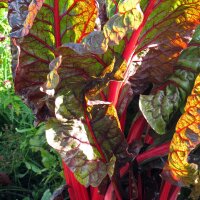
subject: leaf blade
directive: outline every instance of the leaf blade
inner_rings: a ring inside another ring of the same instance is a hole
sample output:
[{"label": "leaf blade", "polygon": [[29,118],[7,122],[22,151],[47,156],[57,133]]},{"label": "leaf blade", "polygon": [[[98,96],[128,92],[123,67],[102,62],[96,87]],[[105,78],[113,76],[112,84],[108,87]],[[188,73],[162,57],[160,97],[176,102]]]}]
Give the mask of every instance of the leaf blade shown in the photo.
[{"label": "leaf blade", "polygon": [[200,27],[198,27],[195,32],[194,36],[191,42],[189,47],[183,51],[178,59],[177,63],[178,69],[175,70],[174,74],[170,76],[163,86],[154,93],[156,94],[146,95],[141,95],[139,105],[140,103],[140,108],[143,114],[151,126],[157,133],[162,134],[166,133],[166,127],[170,120],[179,108],[183,105],[185,101],[187,96],[191,90],[195,79],[200,70],[199,53],[199,45],[200,41],[198,37],[200,29]]},{"label": "leaf blade", "polygon": [[[168,0],[166,1],[156,1],[156,4],[152,10],[150,15],[147,21],[144,25],[142,33],[141,33],[136,45],[137,47],[133,56],[133,61],[136,66],[136,72],[130,79],[133,89],[136,94],[139,92],[142,93],[146,89],[148,84],[151,83],[158,85],[162,83],[173,73],[178,57],[182,50],[186,48],[196,27],[200,24],[199,16],[200,14],[200,5],[198,1],[194,0],[190,2],[186,1],[174,1]],[[192,15],[193,11],[196,15]],[[147,1],[144,2],[147,4]]]},{"label": "leaf blade", "polygon": [[199,186],[199,176],[198,172],[199,170],[197,165],[193,163],[188,163],[188,155],[196,146],[200,144],[199,134],[200,134],[199,124],[200,124],[199,112],[200,106],[200,97],[199,99],[200,89],[199,85],[200,81],[200,75],[198,75],[195,82],[191,95],[187,98],[187,102],[185,107],[185,111],[179,120],[176,126],[176,131],[171,142],[170,147],[170,151],[168,157],[168,162],[165,167],[164,173],[169,173],[168,176],[186,186],[192,185],[194,187],[191,195],[194,199],[198,199],[200,193],[196,190]]}]

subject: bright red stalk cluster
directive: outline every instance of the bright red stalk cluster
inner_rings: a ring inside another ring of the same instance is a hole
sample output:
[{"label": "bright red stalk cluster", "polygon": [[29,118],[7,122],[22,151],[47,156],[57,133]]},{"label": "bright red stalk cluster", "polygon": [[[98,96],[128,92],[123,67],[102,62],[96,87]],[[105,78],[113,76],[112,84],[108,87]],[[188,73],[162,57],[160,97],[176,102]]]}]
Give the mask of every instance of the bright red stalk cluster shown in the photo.
[{"label": "bright red stalk cluster", "polygon": [[[127,64],[130,60],[132,55],[133,54],[137,44],[138,39],[143,28],[155,4],[155,0],[151,0],[153,1],[150,1],[148,6],[145,11],[143,21],[139,27],[132,35],[128,43],[125,48],[123,53],[123,57],[127,62]],[[72,172],[68,169],[66,165],[64,164],[65,177],[66,177],[67,184],[71,183],[72,185],[76,184],[76,189],[80,195],[77,196],[79,197],[75,197],[74,193],[69,189],[70,197],[72,197],[72,200],[76,200],[80,199],[84,197],[84,200],[89,200],[88,191],[88,190],[84,188],[85,187],[81,185],[76,183],[77,182]],[[128,143],[129,144],[140,138],[143,132],[143,131],[145,127],[146,121],[141,115],[136,121],[131,128],[127,139]],[[111,102],[116,107],[117,103],[120,91],[122,86],[122,82],[114,81],[109,82],[109,86],[108,101]],[[113,198],[113,191],[115,191],[115,194],[118,200],[121,200],[122,198],[120,194],[116,185],[116,181],[112,181],[105,196],[105,200],[110,200],[110,198]],[[97,188],[92,188],[91,191],[92,191],[92,195],[90,198],[93,200],[102,199],[103,197],[104,196],[98,194],[98,192]],[[124,131],[126,116],[126,109],[125,109],[120,120],[121,127],[122,131]],[[128,163],[123,170],[122,168],[121,174],[124,174],[129,167]],[[139,160],[146,156],[139,156]],[[152,156],[151,152],[148,156]],[[140,193],[139,191],[139,197],[141,194]]]},{"label": "bright red stalk cluster", "polygon": [[63,164],[63,168],[65,177],[67,184],[69,194],[70,198],[70,199],[75,200],[93,200],[104,200],[104,195],[99,194],[98,189],[93,187],[86,188],[78,182],[74,176],[74,175],[69,169],[65,163],[64,161]]}]

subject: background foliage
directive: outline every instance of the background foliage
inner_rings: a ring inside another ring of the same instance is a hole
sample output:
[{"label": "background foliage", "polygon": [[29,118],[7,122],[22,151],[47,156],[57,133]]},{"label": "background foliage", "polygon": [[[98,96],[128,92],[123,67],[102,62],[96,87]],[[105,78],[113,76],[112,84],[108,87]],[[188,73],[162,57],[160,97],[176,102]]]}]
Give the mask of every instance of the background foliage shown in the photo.
[{"label": "background foliage", "polygon": [[[55,151],[47,145],[44,132],[44,124],[40,124],[37,128],[33,126],[34,117],[30,109],[23,103],[19,97],[14,94],[10,62],[11,59],[9,43],[10,43],[8,36],[4,41],[0,43],[0,200],[7,200],[19,199],[28,200],[33,199],[35,200],[44,199],[49,199],[54,190],[64,183],[63,173],[61,167],[61,160]],[[9,27],[7,21],[7,16],[4,9],[0,9],[0,33],[6,37],[9,33]]]}]

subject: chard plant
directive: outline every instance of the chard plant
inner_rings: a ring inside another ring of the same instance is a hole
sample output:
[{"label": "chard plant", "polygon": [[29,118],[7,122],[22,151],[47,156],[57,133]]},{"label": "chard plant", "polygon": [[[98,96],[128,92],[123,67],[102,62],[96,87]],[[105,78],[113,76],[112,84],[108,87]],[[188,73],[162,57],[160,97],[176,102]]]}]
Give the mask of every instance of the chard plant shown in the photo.
[{"label": "chard plant", "polygon": [[[199,99],[200,43],[200,0],[108,0],[10,0],[0,0],[0,8],[8,7],[8,19],[12,29],[10,33],[12,50],[12,66],[16,93],[20,95],[24,101],[33,111],[36,117],[35,123],[46,122],[46,141],[61,154],[70,199],[75,200],[103,199],[108,200],[135,199],[142,200],[155,199],[168,200],[192,198],[197,200],[200,194],[199,171],[199,150],[200,122],[199,115],[200,103]],[[184,188],[188,188],[190,192],[184,197]],[[184,112],[179,121],[180,113]],[[194,88],[193,84],[198,75]],[[192,89],[192,94],[187,98]]]}]

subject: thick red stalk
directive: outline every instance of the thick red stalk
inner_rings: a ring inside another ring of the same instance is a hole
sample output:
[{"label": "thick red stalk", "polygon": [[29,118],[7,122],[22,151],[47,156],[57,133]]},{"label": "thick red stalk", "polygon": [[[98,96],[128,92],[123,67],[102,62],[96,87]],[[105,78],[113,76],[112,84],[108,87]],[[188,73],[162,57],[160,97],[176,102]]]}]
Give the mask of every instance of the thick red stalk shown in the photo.
[{"label": "thick red stalk", "polygon": [[161,145],[157,147],[155,147],[143,153],[138,155],[136,158],[137,162],[140,163],[144,161],[145,160],[160,156],[162,156],[166,155],[169,151],[170,142],[168,142],[166,143]]},{"label": "thick red stalk", "polygon": [[120,177],[122,177],[128,172],[130,165],[131,164],[127,163],[120,169]]},{"label": "thick red stalk", "polygon": [[147,133],[144,139],[144,143],[147,144],[151,145],[152,143],[153,145],[153,138],[148,134],[150,133]]},{"label": "thick red stalk", "polygon": [[133,33],[128,43],[127,43],[123,53],[123,58],[128,62],[129,62],[131,57],[134,52],[137,45],[137,42],[140,35],[148,19],[148,18],[152,11],[155,5],[156,1],[157,0],[150,0],[148,5],[144,13],[144,17],[142,22],[137,30],[134,32]]},{"label": "thick red stalk", "polygon": [[143,132],[146,127],[147,123],[144,117],[142,116],[138,117],[137,119],[132,125],[130,129],[129,133],[127,137],[127,141],[129,145],[130,144],[134,142],[136,140],[140,139]]},{"label": "thick red stalk", "polygon": [[61,46],[61,42],[60,31],[60,24],[59,9],[59,0],[54,0],[54,11],[53,9],[54,13],[54,24],[55,36],[56,48],[60,46]]},{"label": "thick red stalk", "polygon": [[121,195],[120,189],[118,183],[118,181],[114,178],[116,177],[112,177],[112,180],[111,180],[115,193],[117,200],[123,200],[122,196]]},{"label": "thick red stalk", "polygon": [[176,187],[175,190],[174,190],[169,198],[169,200],[173,200],[177,199],[178,194],[180,190],[180,187]]},{"label": "thick red stalk", "polygon": [[74,176],[74,174],[72,173],[64,162],[63,160],[63,165],[64,173],[68,188],[69,195],[71,200],[90,200],[87,188],[86,188],[78,182]]},{"label": "thick red stalk", "polygon": [[124,132],[126,119],[127,109],[125,109],[122,114],[120,118],[120,123],[122,132]]},{"label": "thick red stalk", "polygon": [[109,184],[111,185],[109,185],[106,193],[105,196],[104,200],[116,200],[116,198],[114,196],[114,189],[112,183]]},{"label": "thick red stalk", "polygon": [[111,101],[113,105],[116,106],[117,104],[119,92],[122,85],[122,82],[116,81],[110,81],[109,86],[108,100],[110,103]]},{"label": "thick red stalk", "polygon": [[98,189],[99,188],[95,188],[91,186],[90,189],[90,199],[93,200],[104,200],[104,195],[99,194]]},{"label": "thick red stalk", "polygon": [[64,162],[63,160],[63,166],[64,174],[68,188],[68,192],[71,199],[76,200],[75,193],[73,189],[71,177],[69,172],[68,174],[69,169],[68,168]]},{"label": "thick red stalk", "polygon": [[168,198],[172,185],[167,181],[166,180],[162,188],[162,191],[161,191],[159,200],[168,200]]}]

